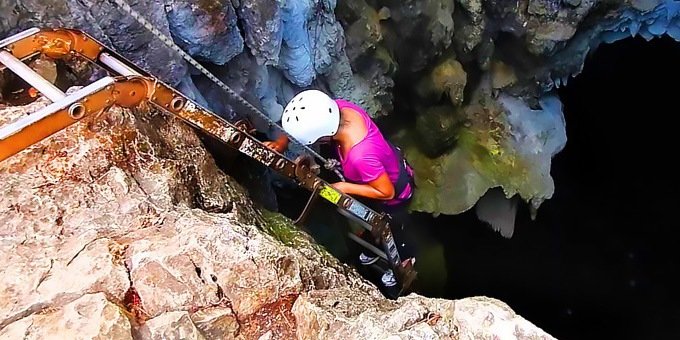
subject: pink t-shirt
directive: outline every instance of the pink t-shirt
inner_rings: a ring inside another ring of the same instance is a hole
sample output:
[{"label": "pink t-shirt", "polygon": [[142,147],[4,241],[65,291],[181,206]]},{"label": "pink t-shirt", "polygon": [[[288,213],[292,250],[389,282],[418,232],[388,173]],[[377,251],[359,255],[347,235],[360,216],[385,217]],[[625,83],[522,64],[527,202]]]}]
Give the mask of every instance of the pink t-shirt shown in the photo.
[{"label": "pink t-shirt", "polygon": [[[399,162],[402,158],[396,154],[390,145],[383,136],[376,125],[369,116],[362,108],[355,104],[345,100],[337,99],[336,102],[341,110],[344,108],[350,108],[356,111],[363,117],[367,130],[367,135],[350,149],[346,157],[343,157],[339,144],[337,150],[343,171],[344,175],[348,181],[361,184],[365,184],[376,179],[383,173],[387,173],[391,182],[395,184],[399,177]],[[401,199],[408,198],[411,194],[412,189],[409,183],[401,193],[394,193]],[[386,202],[386,204],[395,204],[401,201],[394,199]]]}]

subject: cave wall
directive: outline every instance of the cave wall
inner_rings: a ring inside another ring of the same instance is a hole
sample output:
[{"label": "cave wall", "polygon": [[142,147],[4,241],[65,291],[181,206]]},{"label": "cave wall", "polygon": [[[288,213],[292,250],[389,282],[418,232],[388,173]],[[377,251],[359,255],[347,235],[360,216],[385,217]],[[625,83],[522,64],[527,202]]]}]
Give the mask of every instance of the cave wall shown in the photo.
[{"label": "cave wall", "polygon": [[[555,192],[550,172],[550,160],[566,143],[564,118],[554,90],[580,71],[586,56],[600,44],[637,34],[649,39],[664,34],[680,39],[678,1],[645,0],[625,1],[567,0],[521,0],[516,2],[472,0],[351,0],[338,2],[330,0],[267,1],[263,0],[203,0],[179,1],[168,0],[148,2],[130,1],[132,6],[189,53],[206,64],[220,79],[275,120],[279,119],[284,104],[300,89],[312,87],[358,102],[374,117],[384,122],[406,122],[389,137],[402,145],[416,170],[418,188],[411,210],[454,215],[471,208],[490,188],[501,187],[507,197],[518,196],[536,209]],[[61,26],[81,28],[229,120],[247,116],[263,131],[273,133],[262,120],[249,114],[214,85],[201,76],[111,2],[100,0],[66,1],[20,0],[1,3],[0,35],[5,36],[31,26]]]}]

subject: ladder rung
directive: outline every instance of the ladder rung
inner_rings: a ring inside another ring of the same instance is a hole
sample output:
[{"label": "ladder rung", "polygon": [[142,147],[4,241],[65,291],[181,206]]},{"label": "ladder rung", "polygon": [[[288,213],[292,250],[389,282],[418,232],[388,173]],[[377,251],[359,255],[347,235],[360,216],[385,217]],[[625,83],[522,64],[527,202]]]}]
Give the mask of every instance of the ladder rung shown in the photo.
[{"label": "ladder rung", "polygon": [[53,102],[56,102],[62,99],[66,96],[62,91],[41,76],[21,61],[8,52],[3,50],[4,51],[0,51],[0,62],[32,86],[46,97]]},{"label": "ladder rung", "polygon": [[348,237],[359,244],[365,248],[369,250],[383,259],[389,262],[385,253],[373,245],[367,242],[356,235],[352,233],[348,233]]},{"label": "ladder rung", "polygon": [[105,77],[85,87],[80,89],[73,93],[33,113],[6,125],[0,127],[0,140],[5,139],[19,132],[29,126],[62,109],[67,107],[75,102],[84,98],[88,95],[101,89],[113,83],[114,79],[110,77]]},{"label": "ladder rung", "polygon": [[104,52],[99,56],[99,60],[105,65],[109,67],[114,71],[124,76],[130,76],[134,75],[139,76],[140,74],[136,71],[129,67],[119,60],[113,56],[108,53]]}]

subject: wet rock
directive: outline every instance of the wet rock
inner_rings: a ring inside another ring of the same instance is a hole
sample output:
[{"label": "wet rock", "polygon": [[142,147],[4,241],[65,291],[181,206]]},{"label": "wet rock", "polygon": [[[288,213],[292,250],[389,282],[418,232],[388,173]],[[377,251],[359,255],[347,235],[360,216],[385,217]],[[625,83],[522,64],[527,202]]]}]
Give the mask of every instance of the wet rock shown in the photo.
[{"label": "wet rock", "polygon": [[497,61],[492,64],[491,68],[492,86],[495,89],[501,89],[511,85],[515,83],[517,79],[514,69],[510,66],[506,64],[501,61]]},{"label": "wet rock", "polygon": [[424,110],[425,111],[418,115],[416,123],[416,129],[420,138],[419,144],[428,156],[435,157],[448,150],[453,146],[456,140],[457,131],[463,123],[463,118],[457,111],[457,109],[449,105],[444,105],[440,106],[431,106]]},{"label": "wet rock", "polygon": [[170,32],[172,33],[173,39],[184,51],[199,59],[222,65],[243,51],[243,39],[237,24],[237,18],[235,10],[230,0],[200,0],[186,1],[166,0],[165,5]]},{"label": "wet rock", "polygon": [[332,65],[326,77],[332,92],[338,97],[358,103],[373,117],[385,116],[392,113],[393,105],[393,96],[392,92],[394,85],[393,77],[397,74],[398,64],[394,58],[393,50],[386,47],[383,33],[386,28],[385,23],[392,17],[389,7],[373,8],[365,0],[351,0],[338,3],[336,14],[345,29],[346,43],[346,55],[340,55],[336,63]]},{"label": "wet rock", "polygon": [[478,44],[482,41],[484,32],[486,25],[484,8],[481,0],[461,0],[459,3],[461,7],[454,14],[457,34],[454,37],[454,41],[457,47],[457,51],[467,54],[471,53]]},{"label": "wet rock", "polygon": [[552,16],[556,15],[560,8],[560,4],[561,0],[528,0],[528,6],[527,10],[529,14],[541,16]]},{"label": "wet rock", "polygon": [[448,58],[435,66],[428,77],[423,80],[417,90],[423,100],[429,100],[436,103],[441,98],[445,93],[452,105],[457,106],[463,103],[465,87],[467,83],[467,74],[460,63],[455,58]]},{"label": "wet rock", "polygon": [[402,70],[409,72],[416,72],[424,69],[431,60],[451,45],[454,34],[454,2],[450,0],[416,1],[390,1],[383,3],[390,11],[390,19],[386,21],[387,30],[385,37],[388,48],[394,52]]},{"label": "wet rock", "polygon": [[376,117],[389,115],[392,111],[392,105],[394,81],[384,73],[391,71],[387,71],[382,67],[394,64],[387,64],[373,63],[366,66],[365,75],[357,74],[353,72],[350,60],[345,56],[341,56],[338,62],[333,64],[327,76],[329,83],[329,89],[336,97],[348,100],[358,104],[372,117]]},{"label": "wet rock", "polygon": [[[614,15],[605,16],[600,20],[587,27],[582,28],[569,42],[566,46],[551,57],[543,68],[547,74],[536,71],[532,73],[534,80],[540,79],[544,83],[543,90],[549,90],[567,83],[569,78],[580,73],[584,65],[586,56],[603,43],[611,43],[623,39],[635,36],[640,36],[648,40],[666,34],[680,41],[680,8],[667,1],[657,5],[655,1],[633,3],[631,7],[622,6],[611,10]],[[580,6],[586,6],[585,2]]]},{"label": "wet rock", "polygon": [[240,0],[240,5],[238,8],[239,17],[242,24],[246,43],[250,50],[257,60],[260,65],[278,65],[281,48],[283,32],[283,23],[281,19],[281,1],[263,0]]},{"label": "wet rock", "polygon": [[347,6],[352,6],[352,14],[359,16],[353,22],[346,24],[347,28],[345,29],[347,37],[347,55],[350,60],[355,60],[359,57],[367,53],[371,53],[383,39],[381,23],[382,18],[378,15],[378,11],[371,7],[362,0],[352,2]]},{"label": "wet rock", "polygon": [[341,52],[344,40],[342,28],[333,15],[333,4],[325,0],[316,0],[312,1],[285,1],[281,10],[281,19],[283,23],[283,43],[280,55],[279,66],[290,82],[301,87],[309,86],[318,74],[323,74],[327,72],[334,60]]},{"label": "wet rock", "polygon": [[482,86],[476,90],[471,99],[471,104],[460,110],[462,125],[455,133],[455,147],[436,157],[427,157],[417,147],[422,141],[421,135],[414,141],[405,137],[397,142],[405,146],[406,156],[415,169],[418,189],[410,206],[412,210],[434,213],[457,214],[470,209],[491,187],[502,187],[508,199],[516,194],[536,208],[553,194],[554,184],[549,173],[551,158],[566,144],[566,133],[560,101],[555,96],[546,96],[540,99],[541,109],[535,110],[519,99],[504,95],[493,97],[491,89],[491,80],[487,77]]}]

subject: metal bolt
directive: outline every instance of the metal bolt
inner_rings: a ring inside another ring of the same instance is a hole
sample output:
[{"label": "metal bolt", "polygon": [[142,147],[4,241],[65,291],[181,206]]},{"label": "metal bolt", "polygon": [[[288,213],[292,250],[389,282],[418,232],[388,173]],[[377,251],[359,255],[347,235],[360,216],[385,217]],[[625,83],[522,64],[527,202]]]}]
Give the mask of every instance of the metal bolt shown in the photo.
[{"label": "metal bolt", "polygon": [[351,204],[351,200],[348,198],[349,199],[345,199],[342,204],[345,209],[348,209],[349,208]]},{"label": "metal bolt", "polygon": [[285,161],[283,159],[279,159],[276,163],[277,170],[278,169],[283,169],[285,165]]},{"label": "metal bolt", "polygon": [[85,115],[86,111],[85,106],[80,103],[74,103],[69,107],[68,112],[69,115],[72,119],[77,120],[81,118]]}]

